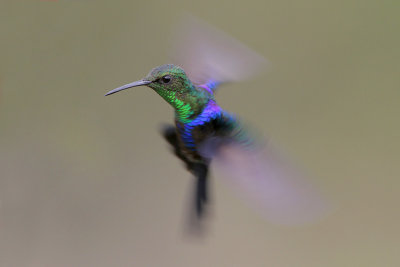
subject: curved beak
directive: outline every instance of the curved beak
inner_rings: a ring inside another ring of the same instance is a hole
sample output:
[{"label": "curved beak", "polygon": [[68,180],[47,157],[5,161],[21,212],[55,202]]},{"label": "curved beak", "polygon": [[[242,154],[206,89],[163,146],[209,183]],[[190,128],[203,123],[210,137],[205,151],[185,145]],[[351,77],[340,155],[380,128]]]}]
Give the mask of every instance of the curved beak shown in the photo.
[{"label": "curved beak", "polygon": [[140,80],[122,86],[112,90],[105,94],[105,96],[107,96],[118,92],[129,88],[145,85],[147,85],[151,83],[151,81],[144,80]]}]

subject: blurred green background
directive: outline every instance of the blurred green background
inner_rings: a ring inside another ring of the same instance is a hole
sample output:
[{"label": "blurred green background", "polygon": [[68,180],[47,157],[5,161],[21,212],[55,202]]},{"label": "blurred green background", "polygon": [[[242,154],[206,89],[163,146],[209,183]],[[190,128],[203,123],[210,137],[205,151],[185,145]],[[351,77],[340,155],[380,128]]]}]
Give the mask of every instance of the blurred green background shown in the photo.
[{"label": "blurred green background", "polygon": [[[85,0],[43,1],[3,1],[0,17],[0,266],[396,266],[400,266],[400,193],[400,122],[400,63],[400,5],[395,1],[135,1],[97,1]],[[208,235],[199,240],[186,237],[183,232],[190,177],[159,135],[158,128],[162,122],[172,122],[173,110],[150,89],[139,88],[106,98],[104,92],[142,77],[152,68],[168,62],[169,39],[172,28],[183,12],[189,12],[233,36],[263,55],[272,63],[269,71],[249,81],[226,86],[218,92],[219,103],[227,110],[234,111],[268,136],[315,177],[325,194],[331,198],[335,206],[335,211],[322,221],[307,226],[291,227],[277,226],[263,220],[216,177],[212,180],[214,211]]]}]

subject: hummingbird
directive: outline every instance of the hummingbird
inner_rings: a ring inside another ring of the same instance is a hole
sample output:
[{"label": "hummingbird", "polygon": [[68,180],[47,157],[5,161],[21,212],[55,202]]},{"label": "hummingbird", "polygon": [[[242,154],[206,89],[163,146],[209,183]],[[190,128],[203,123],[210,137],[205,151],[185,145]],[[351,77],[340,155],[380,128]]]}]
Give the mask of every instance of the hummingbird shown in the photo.
[{"label": "hummingbird", "polygon": [[251,139],[233,114],[228,113],[219,106],[215,98],[214,93],[220,82],[212,80],[204,84],[196,85],[189,79],[185,72],[181,67],[170,64],[165,64],[152,69],[146,77],[142,79],[122,86],[108,92],[106,96],[134,87],[141,86],[146,86],[152,89],[158,94],[170,105],[174,108],[175,114],[175,126],[171,126],[163,128],[163,134],[168,143],[173,147],[175,155],[185,163],[186,168],[197,178],[195,198],[195,208],[196,214],[199,218],[203,216],[208,199],[207,186],[209,167],[213,155],[217,150],[218,146],[233,142],[244,145],[253,143]]},{"label": "hummingbird", "polygon": [[176,30],[174,50],[175,62],[155,67],[143,78],[109,91],[106,96],[134,87],[145,86],[153,90],[167,102],[174,110],[174,124],[162,128],[162,135],[172,148],[175,155],[183,162],[187,169],[194,177],[195,185],[191,221],[196,224],[206,216],[209,201],[208,184],[210,166],[216,165],[225,173],[244,197],[248,199],[265,218],[278,224],[299,224],[316,220],[326,214],[327,209],[324,200],[313,186],[294,169],[276,149],[255,137],[235,114],[226,111],[217,103],[215,95],[218,88],[227,83],[243,81],[260,71],[265,64],[264,58],[230,36],[192,17],[183,22]]}]

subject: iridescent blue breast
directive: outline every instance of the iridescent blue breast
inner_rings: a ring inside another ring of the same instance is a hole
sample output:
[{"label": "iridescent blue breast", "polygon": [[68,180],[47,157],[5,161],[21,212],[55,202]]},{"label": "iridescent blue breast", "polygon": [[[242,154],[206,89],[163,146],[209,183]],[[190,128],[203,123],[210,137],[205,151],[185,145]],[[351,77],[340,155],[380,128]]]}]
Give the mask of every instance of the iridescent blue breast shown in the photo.
[{"label": "iridescent blue breast", "polygon": [[196,116],[196,118],[191,121],[187,123],[176,123],[179,135],[183,145],[185,149],[195,152],[196,150],[196,144],[197,144],[209,136],[213,131],[212,122],[223,116],[224,112],[217,104],[214,100],[210,100],[206,106],[200,114]]}]

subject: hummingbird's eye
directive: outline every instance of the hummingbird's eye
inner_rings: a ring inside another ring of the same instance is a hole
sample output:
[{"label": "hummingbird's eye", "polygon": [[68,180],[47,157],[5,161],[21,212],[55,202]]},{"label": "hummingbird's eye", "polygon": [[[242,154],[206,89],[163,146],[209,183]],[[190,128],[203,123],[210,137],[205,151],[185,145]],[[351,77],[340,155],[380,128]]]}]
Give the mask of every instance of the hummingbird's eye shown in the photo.
[{"label": "hummingbird's eye", "polygon": [[168,84],[171,80],[171,76],[167,75],[166,75],[161,78],[161,79],[164,84]]}]

